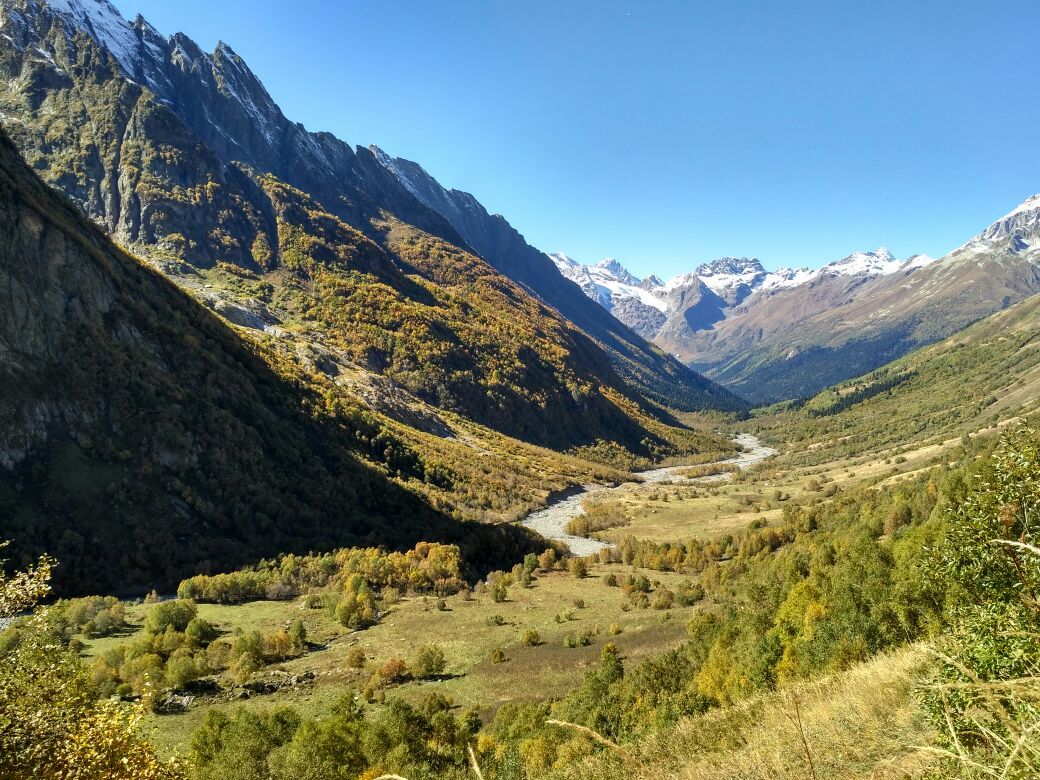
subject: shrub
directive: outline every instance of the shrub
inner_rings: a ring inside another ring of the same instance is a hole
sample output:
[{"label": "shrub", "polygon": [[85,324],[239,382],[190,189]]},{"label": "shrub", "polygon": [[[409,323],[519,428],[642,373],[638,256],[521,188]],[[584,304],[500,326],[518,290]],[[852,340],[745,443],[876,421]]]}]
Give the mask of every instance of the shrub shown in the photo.
[{"label": "shrub", "polygon": [[584,558],[574,557],[569,560],[568,567],[571,574],[578,579],[582,579],[588,576],[588,565]]},{"label": "shrub", "polygon": [[378,672],[379,679],[384,684],[392,684],[401,682],[407,679],[409,671],[407,666],[404,660],[400,658],[391,658],[385,662]]},{"label": "shrub", "polygon": [[199,647],[207,645],[217,638],[218,633],[217,629],[207,621],[198,617],[194,617],[187,625],[184,632],[186,642],[194,646]]},{"label": "shrub", "polygon": [[412,661],[410,667],[413,676],[418,679],[429,679],[443,674],[445,667],[445,656],[442,650],[434,645],[424,645],[418,648]]},{"label": "shrub", "polygon": [[675,598],[679,606],[691,606],[702,600],[705,595],[704,589],[700,584],[694,583],[688,580],[683,580],[676,589]]},{"label": "shrub", "polygon": [[347,665],[351,668],[356,669],[361,669],[365,666],[366,660],[366,655],[363,649],[358,646],[354,646],[348,652],[346,658]]},{"label": "shrub", "polygon": [[652,603],[653,608],[659,610],[664,610],[669,609],[673,606],[675,599],[674,595],[669,589],[659,589],[655,594]]},{"label": "shrub", "polygon": [[544,571],[550,571],[555,568],[557,560],[556,550],[548,547],[542,554],[538,556],[538,567]]},{"label": "shrub", "polygon": [[490,657],[491,662],[495,664],[502,663],[508,660],[505,651],[502,647],[497,647],[492,650]]},{"label": "shrub", "polygon": [[521,638],[521,643],[526,646],[536,646],[541,644],[541,638],[539,632],[533,629],[528,629],[523,634]]}]

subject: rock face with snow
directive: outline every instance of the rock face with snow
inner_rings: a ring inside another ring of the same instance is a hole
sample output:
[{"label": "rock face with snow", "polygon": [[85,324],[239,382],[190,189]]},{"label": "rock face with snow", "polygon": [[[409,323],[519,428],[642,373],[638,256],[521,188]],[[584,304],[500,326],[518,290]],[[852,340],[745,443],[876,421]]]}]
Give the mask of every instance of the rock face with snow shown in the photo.
[{"label": "rock face with snow", "polygon": [[[782,268],[768,272],[757,259],[724,257],[663,282],[635,282],[605,265],[586,266],[556,255],[561,274],[576,281],[589,296],[682,360],[754,401],[767,402],[809,395],[829,385],[869,371],[914,348],[941,339],[973,321],[1040,291],[1040,194],[1029,199],[941,260],[918,254],[900,260],[885,248],[854,253],[815,270]],[[653,303],[655,316],[646,318],[647,303]]]},{"label": "rock face with snow", "polygon": [[642,281],[611,257],[592,265],[583,265],[561,253],[550,255],[562,275],[576,283],[588,297],[598,302],[620,319],[646,337],[671,346],[697,332],[709,329],[746,301],[761,292],[763,301],[772,293],[827,279],[847,278],[856,282],[899,272],[908,272],[927,264],[931,259],[919,254],[900,262],[885,247],[871,252],[858,252],[817,270],[782,268],[768,272],[757,258],[725,257],[701,265],[692,272],[681,274],[664,283],[653,275]]},{"label": "rock face with snow", "polygon": [[810,395],[829,385],[870,371],[918,347],[937,341],[998,310],[1040,292],[1040,198],[1033,197],[956,250],[937,260],[921,254],[899,261],[885,249],[856,253],[830,264],[781,289],[761,287],[710,328],[681,333],[661,332],[657,342],[696,368],[760,403]]}]

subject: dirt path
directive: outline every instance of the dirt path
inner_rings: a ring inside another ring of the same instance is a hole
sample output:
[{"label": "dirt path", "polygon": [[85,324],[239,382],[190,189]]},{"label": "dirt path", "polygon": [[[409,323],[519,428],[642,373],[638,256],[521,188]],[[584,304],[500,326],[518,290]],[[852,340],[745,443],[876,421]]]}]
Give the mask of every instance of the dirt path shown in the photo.
[{"label": "dirt path", "polygon": [[[611,545],[602,541],[567,534],[565,528],[570,520],[584,514],[583,501],[589,493],[619,489],[596,484],[584,486],[571,495],[559,498],[543,509],[532,512],[520,523],[547,538],[562,542],[576,555],[589,555]],[[735,456],[717,462],[736,465],[740,469],[745,469],[775,454],[775,450],[763,445],[757,437],[744,433],[735,437],[734,441],[743,446],[745,451]],[[675,476],[677,472],[690,466],[672,466],[637,473],[644,483],[656,483],[668,480],[675,480],[690,484],[700,484],[730,480],[730,472],[706,477],[683,479]]]}]

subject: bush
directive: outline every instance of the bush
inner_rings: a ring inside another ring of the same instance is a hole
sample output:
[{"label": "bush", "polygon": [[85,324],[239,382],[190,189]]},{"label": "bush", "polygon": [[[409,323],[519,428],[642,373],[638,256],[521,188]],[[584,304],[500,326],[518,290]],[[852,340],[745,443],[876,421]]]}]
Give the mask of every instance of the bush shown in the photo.
[{"label": "bush", "polygon": [[588,576],[588,565],[584,558],[576,557],[572,557],[569,561],[568,566],[570,572],[575,578],[582,579]]},{"label": "bush", "polygon": [[419,647],[410,665],[412,675],[417,679],[430,679],[443,674],[445,667],[445,656],[442,650],[434,645],[424,645]]},{"label": "bush", "polygon": [[679,606],[691,606],[702,600],[705,595],[704,589],[700,584],[694,583],[688,580],[683,580],[676,589],[675,598]]},{"label": "bush", "polygon": [[348,651],[346,658],[347,665],[351,668],[356,669],[361,669],[365,666],[366,660],[366,655],[364,651],[361,647],[355,646]]},{"label": "bush", "polygon": [[539,632],[533,629],[528,629],[523,634],[521,638],[521,644],[528,646],[536,646],[541,644],[541,638]]},{"label": "bush", "polygon": [[400,658],[391,658],[385,662],[378,672],[379,679],[384,684],[391,684],[403,682],[407,679],[409,672],[408,668],[404,660]]},{"label": "bush", "polygon": [[196,647],[201,647],[209,644],[218,636],[218,632],[216,628],[206,620],[195,616],[186,626],[184,632],[186,642]]},{"label": "bush", "polygon": [[664,610],[669,609],[673,606],[675,599],[674,595],[669,589],[659,589],[655,594],[652,603],[653,608],[657,610]]},{"label": "bush", "polygon": [[554,569],[557,561],[556,551],[551,548],[547,548],[542,554],[538,556],[538,567],[544,571],[550,571]]}]

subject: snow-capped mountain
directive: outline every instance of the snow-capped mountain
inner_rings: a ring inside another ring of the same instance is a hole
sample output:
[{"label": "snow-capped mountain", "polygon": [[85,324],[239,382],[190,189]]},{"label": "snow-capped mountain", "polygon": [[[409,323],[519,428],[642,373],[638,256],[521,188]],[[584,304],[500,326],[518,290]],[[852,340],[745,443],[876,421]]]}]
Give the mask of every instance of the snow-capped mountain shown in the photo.
[{"label": "snow-capped mountain", "polygon": [[[784,267],[769,272],[757,258],[723,257],[699,266],[693,271],[677,275],[665,282],[653,275],[641,280],[615,259],[607,258],[593,265],[583,265],[562,252],[549,255],[562,275],[578,284],[586,295],[599,303],[646,337],[655,338],[671,317],[681,314],[686,324],[675,326],[681,330],[693,321],[706,328],[726,316],[727,311],[744,303],[757,293],[770,294],[812,283],[821,279],[842,277],[862,281],[891,274],[911,272],[934,261],[925,255],[915,255],[900,261],[885,247],[872,251],[857,252],[817,269]],[[693,307],[700,309],[695,315],[692,311]]]},{"label": "snow-capped mountain", "polygon": [[1002,217],[963,245],[953,253],[982,250],[1006,242],[1008,251],[1021,252],[1040,247],[1040,194],[1036,194],[1027,199],[1010,212]]},{"label": "snow-capped mountain", "polygon": [[917,347],[939,340],[983,317],[1040,292],[1040,196],[1032,196],[955,250],[938,259],[918,254],[901,261],[884,249],[856,253],[809,273],[785,289],[771,290],[764,286],[707,328],[687,328],[673,315],[657,335],[655,342],[696,368],[759,401],[772,401],[811,394],[828,385],[866,372]]},{"label": "snow-capped mountain", "polygon": [[626,269],[615,259],[607,258],[593,265],[583,265],[562,253],[551,253],[550,257],[563,276],[575,282],[588,297],[596,301],[639,334],[649,339],[653,338],[665,320],[670,307],[666,299],[660,294],[662,289],[655,277],[641,280]]},{"label": "snow-capped mountain", "polygon": [[857,252],[827,265],[820,269],[819,274],[827,274],[835,276],[854,276],[864,278],[869,278],[914,270],[934,262],[934,258],[921,254],[913,255],[905,260],[898,260],[885,246],[870,252]]}]

